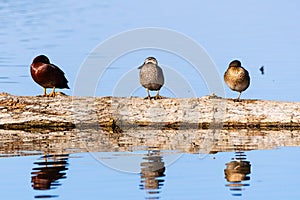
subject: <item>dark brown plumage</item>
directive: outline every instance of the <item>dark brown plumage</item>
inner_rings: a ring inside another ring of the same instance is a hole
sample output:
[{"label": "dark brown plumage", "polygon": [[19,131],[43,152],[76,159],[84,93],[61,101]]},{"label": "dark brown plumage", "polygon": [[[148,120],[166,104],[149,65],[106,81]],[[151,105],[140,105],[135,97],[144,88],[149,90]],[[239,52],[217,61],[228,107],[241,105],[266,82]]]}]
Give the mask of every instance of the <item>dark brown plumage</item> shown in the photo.
[{"label": "dark brown plumage", "polygon": [[[55,95],[55,88],[59,88],[61,89],[65,88],[69,89],[68,82],[69,81],[65,78],[64,73],[60,68],[55,65],[50,63],[49,58],[44,55],[40,55],[35,58],[34,59],[30,67],[31,75],[34,81],[44,88],[44,96],[47,96],[54,97]],[[51,93],[48,95],[46,93],[46,88],[53,88]]]},{"label": "dark brown plumage", "polygon": [[239,92],[239,95],[237,99],[238,101],[240,98],[241,93],[247,89],[249,87],[250,83],[250,78],[249,74],[247,70],[241,66],[241,62],[237,60],[233,60],[229,65],[229,66],[224,75],[224,79],[225,83],[229,86],[229,88],[235,91]]}]

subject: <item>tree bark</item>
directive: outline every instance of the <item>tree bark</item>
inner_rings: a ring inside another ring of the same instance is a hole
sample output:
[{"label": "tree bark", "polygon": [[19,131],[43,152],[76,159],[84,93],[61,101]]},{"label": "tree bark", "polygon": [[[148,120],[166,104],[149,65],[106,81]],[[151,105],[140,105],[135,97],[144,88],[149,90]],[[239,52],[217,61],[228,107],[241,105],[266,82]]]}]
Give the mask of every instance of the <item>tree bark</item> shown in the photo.
[{"label": "tree bark", "polygon": [[124,129],[143,127],[151,129],[163,129],[167,128],[172,129],[233,129],[240,128],[261,129],[300,129],[300,102],[285,102],[261,100],[244,100],[237,102],[231,99],[224,99],[213,96],[209,96],[198,98],[169,98],[157,100],[152,100],[134,97],[72,97],[68,96],[50,97],[15,96],[7,94],[0,94],[0,129],[9,129],[28,130],[37,128],[55,130],[67,130],[75,128],[92,128],[101,127],[107,131],[120,132]]}]

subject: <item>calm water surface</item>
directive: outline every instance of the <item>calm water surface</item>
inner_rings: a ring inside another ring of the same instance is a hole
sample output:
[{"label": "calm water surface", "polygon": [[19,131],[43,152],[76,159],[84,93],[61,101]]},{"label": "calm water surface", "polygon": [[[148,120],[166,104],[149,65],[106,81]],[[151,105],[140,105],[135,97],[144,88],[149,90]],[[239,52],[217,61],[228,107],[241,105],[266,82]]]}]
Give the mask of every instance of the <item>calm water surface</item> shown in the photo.
[{"label": "calm water surface", "polygon": [[[220,153],[202,158],[195,154],[184,154],[176,161],[172,165],[164,166],[164,157],[157,156],[155,151],[140,163],[140,173],[128,173],[117,171],[105,166],[88,153],[83,153],[67,155],[56,155],[56,158],[50,156],[46,159],[43,155],[36,156],[1,158],[1,195],[7,199],[27,199],[42,198],[65,199],[97,199],[101,198],[108,199],[196,199],[204,198],[211,199],[298,199],[300,194],[298,187],[300,182],[297,174],[300,166],[299,159],[300,148],[281,148],[274,150]],[[146,172],[150,165],[163,166],[165,167],[152,174]]]},{"label": "calm water surface", "polygon": [[[251,86],[242,96],[243,98],[291,101],[300,101],[300,94],[298,90],[300,72],[298,68],[300,47],[299,26],[299,1],[284,2],[264,1],[230,1],[223,2],[193,1],[181,3],[154,1],[150,2],[136,1],[84,1],[80,2],[71,0],[62,1],[56,0],[39,2],[25,1],[10,1],[0,0],[0,92],[6,92],[16,95],[36,95],[42,93],[42,88],[33,82],[29,73],[29,66],[35,55],[47,54],[51,61],[63,69],[69,81],[70,90],[64,90],[68,95],[72,95],[77,74],[82,64],[92,50],[103,41],[121,32],[144,27],[158,27],[172,29],[186,35],[199,43],[207,52],[215,64],[221,78],[231,60],[240,59],[251,75]],[[11,158],[14,154],[5,154],[0,160],[0,185],[1,197],[7,199],[27,199],[42,198],[67,199],[201,199],[299,199],[300,193],[298,189],[300,177],[298,172],[300,149],[299,144],[294,147],[283,147],[276,149],[239,152],[226,152],[202,156],[186,153],[181,156],[175,148],[171,152],[180,158],[171,164],[167,162],[168,157],[158,150],[116,154],[112,152],[75,153],[61,155],[31,151]],[[203,77],[195,72],[190,64],[178,55],[156,49],[143,49],[129,52],[113,61],[101,78],[95,92],[95,96],[121,95],[113,91],[117,83],[126,72],[133,71],[137,76],[130,80],[137,88],[127,95],[144,96],[145,92],[138,82],[138,67],[148,55],[155,55],[161,65],[174,69],[194,88],[181,97],[205,96],[212,92],[208,90]],[[102,153],[106,153],[105,158],[111,160],[118,158],[125,160],[129,159],[135,154],[139,155],[136,173],[121,172],[103,164],[94,156]],[[178,86],[177,81],[173,76],[165,74],[170,89]],[[161,94],[167,96],[177,96],[169,89],[163,87]],[[235,97],[238,95],[224,86],[226,97]],[[259,69],[264,64],[266,74],[261,74]],[[40,145],[33,142],[32,145]]]},{"label": "calm water surface", "polygon": [[[300,41],[297,29],[298,25],[299,14],[296,9],[300,2],[290,0],[288,3],[268,1],[242,2],[235,0],[228,2],[220,3],[205,1],[174,4],[170,1],[156,1],[152,3],[155,8],[152,12],[147,9],[148,4],[140,1],[121,2],[97,1],[93,0],[80,3],[70,0],[62,1],[55,0],[45,2],[33,3],[29,1],[0,1],[0,90],[17,95],[33,95],[40,94],[42,89],[32,81],[29,72],[29,66],[35,55],[44,54],[48,55],[51,61],[63,68],[70,83],[71,90],[66,90],[66,94],[72,94],[72,89],[81,65],[93,49],[107,39],[122,32],[137,28],[150,27],[157,27],[170,29],[184,34],[194,40],[205,49],[215,64],[221,78],[230,61],[234,59],[240,59],[245,67],[249,70],[252,82],[250,88],[243,94],[243,98],[251,98],[294,101],[299,101],[300,97],[297,88],[300,73],[298,69],[298,53],[300,49]],[[120,56],[107,67],[107,71],[101,78],[95,95],[99,96],[116,95],[130,95],[143,96],[145,93],[138,83],[138,72],[137,67],[150,55],[156,56],[160,64],[176,70],[191,86],[193,91],[181,97],[198,96],[203,96],[215,91],[209,91],[201,74],[195,72],[190,64],[178,55],[156,49],[141,49]],[[130,80],[139,90],[126,94],[114,93],[114,88],[119,80],[130,70],[134,70],[137,76]],[[166,82],[170,89],[178,87],[178,81],[166,73]],[[237,95],[225,86],[225,95],[233,98]],[[167,96],[177,96],[164,87],[161,93]],[[260,73],[259,69],[264,64],[265,72],[264,76]],[[139,38],[144,41],[148,38]],[[254,17],[252,13],[257,13]]]}]

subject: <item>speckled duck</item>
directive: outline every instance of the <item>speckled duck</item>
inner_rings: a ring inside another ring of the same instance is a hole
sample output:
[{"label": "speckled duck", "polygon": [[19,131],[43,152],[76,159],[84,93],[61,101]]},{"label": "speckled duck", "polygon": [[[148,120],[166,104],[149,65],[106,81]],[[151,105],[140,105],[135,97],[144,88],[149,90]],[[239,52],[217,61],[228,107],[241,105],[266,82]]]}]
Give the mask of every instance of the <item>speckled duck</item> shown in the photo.
[{"label": "speckled duck", "polygon": [[161,88],[164,84],[164,77],[162,69],[158,66],[158,62],[157,62],[156,58],[152,57],[147,57],[149,58],[146,58],[143,65],[138,68],[139,70],[140,68],[140,82],[143,87],[146,88],[147,94],[148,96],[145,98],[151,99],[151,97],[149,91],[157,91],[157,93],[154,99],[159,99],[163,98],[159,95],[159,92]]},{"label": "speckled duck", "polygon": [[229,66],[224,75],[224,80],[231,90],[239,92],[239,94],[237,98],[237,100],[240,100],[241,93],[247,89],[249,87],[250,83],[250,78],[249,74],[247,70],[241,66],[241,62],[238,60],[233,60],[229,65]]}]

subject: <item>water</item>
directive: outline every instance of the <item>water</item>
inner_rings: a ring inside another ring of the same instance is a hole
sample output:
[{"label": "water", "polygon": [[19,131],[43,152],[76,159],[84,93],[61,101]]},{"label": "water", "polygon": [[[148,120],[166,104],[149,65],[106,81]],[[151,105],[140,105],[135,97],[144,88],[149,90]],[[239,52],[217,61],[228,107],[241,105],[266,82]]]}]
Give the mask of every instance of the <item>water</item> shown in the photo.
[{"label": "water", "polygon": [[[298,66],[300,43],[298,31],[299,1],[280,2],[268,1],[255,1],[247,2],[234,0],[225,2],[195,1],[176,3],[172,1],[154,1],[150,2],[134,1],[84,1],[80,2],[71,0],[61,1],[56,0],[41,2],[0,0],[0,92],[6,92],[16,95],[36,95],[42,93],[42,88],[32,81],[29,71],[29,66],[35,56],[41,54],[47,55],[53,63],[61,67],[69,80],[70,90],[63,91],[72,96],[77,75],[85,60],[98,45],[117,34],[137,28],[156,27],[177,31],[196,41],[208,54],[215,64],[220,79],[232,59],[240,59],[242,63],[250,72],[251,84],[248,90],[242,94],[242,98],[290,101],[299,101],[298,85],[300,72]],[[0,187],[1,195],[7,199],[27,199],[42,198],[65,199],[100,199],[159,199],[238,199],[299,199],[300,193],[297,189],[299,184],[298,163],[299,147],[298,132],[256,133],[257,138],[245,149],[235,149],[234,144],[247,143],[250,141],[235,136],[241,133],[230,135],[232,149],[219,149],[217,154],[209,153],[199,154],[199,144],[184,143],[185,139],[175,140],[162,148],[145,149],[145,144],[130,144],[143,139],[128,137],[118,145],[107,139],[105,145],[97,150],[88,149],[72,140],[79,140],[74,133],[66,133],[70,138],[56,137],[53,144],[50,133],[39,133],[36,138],[35,134],[1,131]],[[211,93],[204,77],[195,71],[190,63],[174,53],[157,49],[146,48],[128,52],[111,61],[104,74],[100,77],[94,95],[99,96],[115,95],[120,96],[145,96],[145,92],[138,82],[138,67],[148,55],[155,56],[164,68],[167,85],[161,91],[162,95],[174,97],[200,97]],[[123,78],[135,88],[127,93],[115,92],[119,82]],[[134,160],[134,174],[116,170],[127,160]],[[178,78],[185,80],[191,89],[179,94],[173,91],[178,87]],[[224,85],[226,97],[234,98],[238,95]],[[33,187],[32,180],[44,182],[44,187]],[[270,142],[274,146],[253,147]],[[261,74],[259,69],[264,64],[265,74]],[[193,151],[186,151],[190,144]],[[147,40],[147,38],[137,38],[137,40]],[[107,55],[97,55],[105,59]],[[132,75],[125,77],[127,73]]]},{"label": "water", "polygon": [[[43,54],[48,55],[51,61],[63,69],[70,83],[71,90],[64,91],[71,96],[76,77],[81,65],[93,49],[107,39],[122,32],[137,28],[150,27],[159,27],[177,31],[193,39],[206,50],[215,64],[221,78],[230,61],[237,58],[241,60],[243,65],[249,70],[252,82],[250,87],[241,97],[264,99],[292,101],[299,101],[300,97],[296,91],[299,74],[298,65],[299,40],[297,28],[299,15],[297,11],[298,1],[291,1],[287,3],[281,2],[266,1],[262,2],[258,1],[250,3],[237,1],[233,1],[229,3],[203,2],[194,1],[175,4],[170,1],[159,2],[154,0],[150,5],[137,1],[126,2],[92,1],[80,3],[70,0],[61,2],[53,0],[41,3],[35,3],[24,1],[1,1],[0,10],[0,57],[1,91],[19,95],[33,95],[40,94],[42,89],[31,80],[28,67],[36,55]],[[95,95],[100,96],[112,95],[114,86],[126,72],[133,70],[136,74],[135,80],[130,80],[139,88],[137,68],[147,56],[152,55],[156,56],[160,64],[176,69],[192,87],[195,91],[185,96],[200,96],[207,95],[213,91],[208,91],[204,77],[194,72],[188,63],[180,57],[154,49],[142,49],[135,52],[129,52],[125,55],[120,55],[108,68],[108,75],[99,85]],[[177,87],[176,80],[166,74],[166,81],[171,89]],[[224,85],[226,97],[233,97],[238,96]],[[168,96],[173,95],[163,87],[162,94]],[[144,96],[145,92],[141,89],[133,95]],[[261,75],[259,69],[263,64],[265,68],[265,75]],[[149,10],[149,6],[156,9]]]},{"label": "water", "polygon": [[[48,166],[35,164],[44,160],[41,155],[37,156],[1,158],[1,166],[2,170],[0,183],[2,196],[8,199],[32,199],[40,197],[58,199],[80,199],[83,197],[86,199],[99,199],[99,197],[106,199],[153,199],[157,198],[166,199],[198,199],[200,198],[211,199],[223,198],[228,199],[280,199],[285,198],[294,199],[298,199],[300,194],[298,187],[299,183],[298,172],[300,165],[298,161],[300,150],[299,148],[281,148],[274,150],[254,151],[244,152],[246,161],[250,162],[249,172],[245,175],[247,178],[240,182],[229,182],[225,176],[226,163],[232,162],[232,158],[237,158],[237,154],[233,152],[221,153],[210,155],[204,159],[199,159],[199,156],[195,154],[184,154],[181,158],[171,165],[165,167],[164,171],[160,173],[156,173],[153,178],[147,176],[148,184],[146,185],[144,176],[141,174],[134,174],[126,173],[114,170],[105,166],[88,153],[78,153],[69,155],[66,161],[67,164],[58,171],[52,168],[52,172],[49,172],[51,168],[50,163]],[[35,172],[37,167],[44,167],[44,171],[51,173],[52,177],[51,189],[46,190],[34,190],[31,182]],[[244,174],[240,172],[235,176],[240,178]],[[54,179],[52,174],[56,174]]]},{"label": "water", "polygon": [[284,130],[280,131],[234,130],[230,131],[224,130],[214,131],[215,135],[211,135],[211,130],[152,130],[152,136],[148,134],[136,137],[133,130],[118,134],[108,133],[97,130],[84,131],[42,132],[8,131],[3,129],[0,133],[0,154],[1,178],[0,183],[2,196],[11,199],[32,199],[36,198],[69,199],[97,199],[101,197],[107,199],[197,199],[201,198],[210,199],[224,198],[229,199],[263,199],[267,198],[280,199],[287,197],[291,199],[299,198],[300,193],[297,189],[300,181],[298,174],[300,150],[299,146],[300,142],[299,131]]}]

